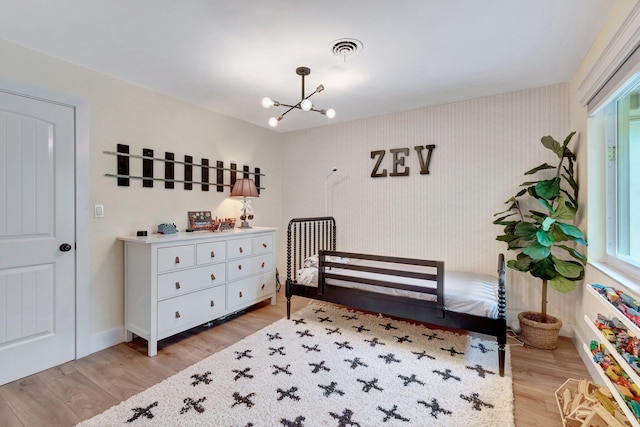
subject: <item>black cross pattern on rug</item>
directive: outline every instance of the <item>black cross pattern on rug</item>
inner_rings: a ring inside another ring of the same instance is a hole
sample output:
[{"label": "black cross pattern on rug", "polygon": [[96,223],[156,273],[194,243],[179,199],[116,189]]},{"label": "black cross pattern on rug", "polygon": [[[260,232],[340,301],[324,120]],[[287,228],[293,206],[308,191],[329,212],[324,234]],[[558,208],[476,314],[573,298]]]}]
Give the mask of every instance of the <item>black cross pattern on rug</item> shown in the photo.
[{"label": "black cross pattern on rug", "polygon": [[360,424],[352,420],[353,412],[349,408],[345,408],[341,415],[331,412],[329,413],[332,418],[338,420],[338,427],[356,426],[360,427]]},{"label": "black cross pattern on rug", "polygon": [[371,329],[367,329],[364,325],[359,325],[361,326],[352,326],[352,328],[353,328],[359,333],[365,332],[369,332],[370,330]]},{"label": "black cross pattern on rug", "polygon": [[284,427],[304,427],[304,424],[302,423],[306,418],[303,416],[299,416],[293,421],[291,421],[284,418],[281,419],[280,422]]},{"label": "black cross pattern on rug", "polygon": [[358,318],[357,316],[353,315],[343,315],[341,316],[347,320],[357,320]]},{"label": "black cross pattern on rug", "polygon": [[425,383],[417,379],[415,374],[411,374],[411,376],[409,377],[402,375],[398,375],[398,379],[399,378],[404,381],[403,382],[403,383],[406,388],[409,384],[416,383],[425,386]]},{"label": "black cross pattern on rug", "polygon": [[368,381],[361,379],[357,379],[357,382],[363,383],[363,387],[362,391],[366,392],[367,394],[370,390],[374,389],[379,391],[383,391],[383,388],[382,388],[377,385],[378,381],[378,377],[373,379],[374,380]]},{"label": "black cross pattern on rug", "polygon": [[444,340],[444,338],[440,337],[439,337],[437,332],[433,332],[435,333],[429,334],[423,333],[422,335],[428,338],[429,341],[436,340]]},{"label": "black cross pattern on rug", "polygon": [[383,359],[385,362],[385,364],[390,364],[393,362],[399,363],[402,361],[398,359],[397,359],[393,353],[389,353],[385,355],[379,355],[378,358]]},{"label": "black cross pattern on rug", "polygon": [[242,351],[235,351],[236,356],[237,354],[236,360],[239,360],[246,357],[247,358],[253,358],[252,354],[251,356],[250,354],[252,350],[250,349]]},{"label": "black cross pattern on rug", "polygon": [[389,322],[385,324],[380,324],[378,325],[384,328],[384,329],[388,331],[389,330],[397,330],[398,328],[393,325]]},{"label": "black cross pattern on rug", "polygon": [[460,378],[456,376],[451,374],[452,371],[450,369],[446,369],[445,372],[434,370],[431,372],[438,374],[442,376],[443,380],[448,381],[446,380],[453,379],[460,381],[462,380]]},{"label": "black cross pattern on rug", "polygon": [[364,341],[369,343],[369,344],[371,347],[375,347],[377,345],[387,345],[383,342],[379,341],[380,340],[376,337],[375,337],[371,340],[369,340],[365,339]]},{"label": "black cross pattern on rug", "polygon": [[479,343],[476,347],[476,345],[471,345],[472,348],[475,348],[479,350],[484,354],[488,353],[489,352],[494,352],[495,350],[491,348],[486,347],[483,343]]},{"label": "black cross pattern on rug", "polygon": [[350,364],[350,368],[355,370],[358,366],[368,367],[368,365],[361,361],[359,357],[355,357],[354,359],[344,359],[345,362],[349,362]]},{"label": "black cross pattern on rug", "polygon": [[403,343],[407,342],[412,343],[413,341],[408,337],[410,336],[406,335],[401,337],[399,336],[395,336],[393,337],[397,339],[397,343]]},{"label": "black cross pattern on rug", "polygon": [[250,399],[255,396],[254,392],[250,393],[245,396],[240,395],[238,392],[234,392],[233,397],[235,401],[232,405],[232,408],[236,406],[236,405],[243,404],[250,408],[250,407],[254,406],[254,402]]},{"label": "black cross pattern on rug", "polygon": [[212,374],[210,371],[206,371],[205,373],[201,374],[195,374],[190,377],[194,379],[194,381],[190,384],[195,387],[201,383],[203,383],[208,384],[212,382],[212,379],[208,376]]},{"label": "black cross pattern on rug", "polygon": [[287,354],[284,351],[285,346],[283,346],[276,348],[272,347],[268,347],[270,351],[269,356],[272,356],[276,354],[284,356]]},{"label": "black cross pattern on rug", "polygon": [[334,329],[326,328],[324,329],[327,331],[327,335],[331,335],[337,333],[338,335],[342,335],[342,332],[340,332],[341,327],[338,327]]},{"label": "black cross pattern on rug", "polygon": [[431,411],[430,415],[434,418],[438,419],[438,414],[450,415],[453,413],[452,412],[441,407],[438,401],[434,398],[432,398],[430,403],[420,400],[416,403],[421,404],[430,409]]},{"label": "black cross pattern on rug", "polygon": [[241,378],[246,378],[250,379],[254,377],[253,375],[247,373],[252,369],[248,367],[243,370],[241,370],[233,369],[232,372],[237,374],[234,378],[234,382]]},{"label": "black cross pattern on rug", "polygon": [[350,342],[349,341],[345,341],[341,343],[337,342],[335,342],[333,343],[337,345],[337,349],[341,349],[345,348],[351,350],[353,350],[353,347],[350,346]]},{"label": "black cross pattern on rug", "polygon": [[463,355],[466,353],[462,352],[458,352],[452,345],[452,347],[448,349],[441,347],[440,349],[446,352],[449,352],[451,356],[459,355]]},{"label": "black cross pattern on rug", "polygon": [[192,409],[198,412],[198,413],[202,413],[205,412],[205,408],[200,404],[206,400],[206,396],[194,401],[193,399],[188,397],[183,400],[183,403],[186,405],[181,409],[180,414],[183,414],[190,411]]},{"label": "black cross pattern on rug", "polygon": [[385,417],[383,418],[383,422],[387,422],[390,419],[397,419],[405,422],[409,422],[411,420],[409,419],[401,416],[397,411],[397,405],[393,405],[392,409],[385,409],[380,406],[377,407],[377,409],[384,413]]},{"label": "black cross pattern on rug", "polygon": [[311,333],[309,329],[307,329],[303,331],[296,331],[296,334],[298,334],[300,338],[307,337],[312,337],[315,335],[311,334]]},{"label": "black cross pattern on rug", "polygon": [[466,396],[462,394],[459,396],[464,400],[473,403],[473,408],[474,410],[481,411],[483,407],[488,408],[492,408],[495,406],[491,404],[484,402],[479,398],[479,394],[477,393],[472,393],[470,396]]},{"label": "black cross pattern on rug", "polygon": [[294,386],[293,386],[287,390],[283,390],[279,388],[275,391],[279,394],[281,395],[276,399],[279,401],[283,400],[286,397],[296,401],[298,401],[301,399],[299,395],[294,394],[298,391],[298,387]]},{"label": "black cross pattern on rug", "polygon": [[313,346],[309,346],[305,344],[302,344],[302,348],[306,349],[307,354],[309,351],[320,352],[322,351],[318,348],[318,344],[316,344]]},{"label": "black cross pattern on rug", "polygon": [[285,367],[281,367],[277,365],[272,365],[272,367],[276,369],[271,373],[274,375],[276,375],[280,373],[284,373],[290,376],[293,374],[289,371],[289,369],[291,365],[289,364],[288,363]]},{"label": "black cross pattern on rug", "polygon": [[126,421],[129,423],[135,421],[141,417],[144,417],[150,419],[154,419],[154,414],[150,410],[158,405],[158,401],[156,401],[144,408],[138,407],[131,409],[134,413],[132,417]]},{"label": "black cross pattern on rug", "polygon": [[341,396],[345,394],[345,392],[336,388],[337,384],[337,383],[332,381],[329,385],[324,385],[318,384],[318,387],[324,390],[323,396],[328,397],[333,393],[337,394]]},{"label": "black cross pattern on rug", "polygon": [[282,340],[283,339],[280,334],[279,332],[274,333],[276,334],[267,333],[268,341],[272,341],[276,339]]},{"label": "black cross pattern on rug", "polygon": [[321,313],[325,313],[326,311],[322,308],[317,308],[312,311],[316,314]]},{"label": "black cross pattern on rug", "polygon": [[325,316],[327,317],[318,317],[318,318],[319,323],[330,322],[328,323],[333,323],[333,320],[331,320],[330,316]]},{"label": "black cross pattern on rug", "polygon": [[426,353],[424,350],[420,352],[416,352],[412,351],[411,353],[417,356],[417,360],[421,360],[422,358],[427,357],[428,359],[435,360],[436,358]]},{"label": "black cross pattern on rug", "polygon": [[323,359],[321,362],[317,363],[309,363],[308,365],[313,367],[312,373],[315,373],[313,374],[320,372],[321,370],[326,371],[330,371],[331,369],[325,366],[325,362],[326,363]]},{"label": "black cross pattern on rug", "polygon": [[303,324],[307,324],[304,318],[299,318],[301,319],[291,319],[296,325]]},{"label": "black cross pattern on rug", "polygon": [[494,371],[486,370],[480,365],[476,364],[475,367],[467,366],[466,367],[467,369],[474,370],[478,373],[478,376],[482,378],[486,378],[486,374],[496,375]]}]

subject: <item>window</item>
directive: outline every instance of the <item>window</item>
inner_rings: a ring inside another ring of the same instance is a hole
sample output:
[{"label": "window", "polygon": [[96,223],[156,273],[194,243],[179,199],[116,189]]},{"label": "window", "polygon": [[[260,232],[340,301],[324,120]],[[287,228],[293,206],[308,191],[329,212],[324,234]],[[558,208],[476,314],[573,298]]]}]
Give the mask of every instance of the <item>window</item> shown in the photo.
[{"label": "window", "polygon": [[601,120],[603,132],[606,140],[606,258],[608,264],[635,277],[640,277],[640,77],[636,73],[630,80],[623,84],[596,115]]}]

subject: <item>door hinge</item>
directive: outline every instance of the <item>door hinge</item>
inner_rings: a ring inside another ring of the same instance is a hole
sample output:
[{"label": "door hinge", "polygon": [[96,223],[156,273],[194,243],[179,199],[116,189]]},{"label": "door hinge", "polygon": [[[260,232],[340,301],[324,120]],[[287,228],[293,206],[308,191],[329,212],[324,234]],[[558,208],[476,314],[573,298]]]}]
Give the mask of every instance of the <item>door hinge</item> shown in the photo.
[{"label": "door hinge", "polygon": [[607,160],[610,161],[615,161],[616,159],[616,147],[614,146],[610,147],[607,147]]}]

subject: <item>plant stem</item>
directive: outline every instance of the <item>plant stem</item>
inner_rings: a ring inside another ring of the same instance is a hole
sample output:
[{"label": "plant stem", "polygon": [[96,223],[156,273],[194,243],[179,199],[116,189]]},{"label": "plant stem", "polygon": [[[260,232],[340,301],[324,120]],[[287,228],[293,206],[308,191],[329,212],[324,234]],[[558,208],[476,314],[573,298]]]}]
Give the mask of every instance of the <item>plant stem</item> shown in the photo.
[{"label": "plant stem", "polygon": [[547,321],[547,280],[543,278],[542,283],[542,294],[541,315],[541,319],[542,323],[546,323]]}]

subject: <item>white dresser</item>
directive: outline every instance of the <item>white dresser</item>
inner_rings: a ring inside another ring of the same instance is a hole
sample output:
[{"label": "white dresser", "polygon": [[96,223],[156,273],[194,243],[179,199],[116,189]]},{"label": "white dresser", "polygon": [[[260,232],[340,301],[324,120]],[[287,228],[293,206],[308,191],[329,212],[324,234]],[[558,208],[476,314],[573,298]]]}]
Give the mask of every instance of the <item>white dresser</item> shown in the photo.
[{"label": "white dresser", "polygon": [[178,233],[171,235],[154,235],[147,237],[119,236],[124,243],[125,271],[125,318],[126,340],[131,341],[133,333],[148,341],[148,356],[154,356],[157,352],[157,341],[175,334],[237,311],[269,298],[275,304],[276,281],[275,272],[275,228],[254,227],[250,229],[214,233],[210,232]]}]

